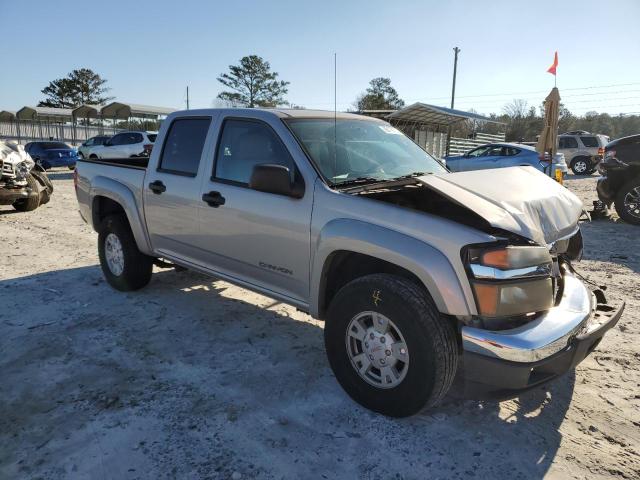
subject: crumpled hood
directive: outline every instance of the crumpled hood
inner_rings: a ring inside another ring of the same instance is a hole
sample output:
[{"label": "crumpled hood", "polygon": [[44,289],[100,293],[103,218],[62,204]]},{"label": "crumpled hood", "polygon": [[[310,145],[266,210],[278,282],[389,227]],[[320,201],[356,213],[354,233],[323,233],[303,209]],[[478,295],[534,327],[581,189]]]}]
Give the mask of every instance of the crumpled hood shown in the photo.
[{"label": "crumpled hood", "polygon": [[541,244],[549,245],[560,238],[570,235],[575,229],[583,210],[583,205],[580,199],[563,186],[532,167],[511,167],[505,168],[423,176],[418,178],[422,183],[453,201],[473,211],[494,227],[515,233]]}]

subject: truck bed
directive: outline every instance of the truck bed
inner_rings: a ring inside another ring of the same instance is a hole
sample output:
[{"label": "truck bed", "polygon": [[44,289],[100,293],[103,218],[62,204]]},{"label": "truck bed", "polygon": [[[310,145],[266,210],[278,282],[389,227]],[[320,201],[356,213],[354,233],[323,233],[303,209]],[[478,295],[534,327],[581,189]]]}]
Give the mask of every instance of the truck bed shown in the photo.
[{"label": "truck bed", "polygon": [[110,165],[120,167],[146,169],[149,161],[149,157],[129,157],[125,158],[105,159],[82,159],[78,161],[81,162],[101,164]]}]

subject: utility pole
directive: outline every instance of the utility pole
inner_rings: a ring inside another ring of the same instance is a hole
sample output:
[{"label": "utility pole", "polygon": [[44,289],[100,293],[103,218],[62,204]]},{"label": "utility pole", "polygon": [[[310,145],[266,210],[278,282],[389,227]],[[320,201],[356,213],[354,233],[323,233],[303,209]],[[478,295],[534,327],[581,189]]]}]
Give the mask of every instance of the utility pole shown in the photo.
[{"label": "utility pole", "polygon": [[189,110],[189,86],[187,86],[186,89],[186,109]]},{"label": "utility pole", "polygon": [[454,57],[453,83],[452,85],[451,106],[452,110],[454,107],[455,93],[456,81],[457,69],[458,55],[461,50],[457,47],[454,47],[455,56]]}]

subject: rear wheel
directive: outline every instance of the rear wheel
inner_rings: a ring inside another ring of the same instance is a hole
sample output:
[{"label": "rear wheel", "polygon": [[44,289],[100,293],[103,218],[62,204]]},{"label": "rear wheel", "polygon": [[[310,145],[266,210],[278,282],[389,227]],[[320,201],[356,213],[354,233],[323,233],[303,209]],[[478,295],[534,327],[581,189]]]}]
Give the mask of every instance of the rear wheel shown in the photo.
[{"label": "rear wheel", "polygon": [[635,178],[622,186],[618,191],[615,198],[615,209],[619,216],[626,222],[637,225],[640,225],[640,178]]},{"label": "rear wheel", "polygon": [[101,267],[104,275],[109,284],[114,288],[121,291],[128,291],[137,290],[147,285],[151,278],[153,263],[153,258],[142,253],[138,248],[125,215],[114,215],[106,218],[101,225],[98,238],[98,248]]},{"label": "rear wheel", "polygon": [[577,157],[571,161],[571,168],[574,174],[579,175],[585,175],[589,174],[593,172],[591,165],[590,159],[586,157]]},{"label": "rear wheel", "polygon": [[339,383],[354,400],[369,409],[393,417],[409,416],[440,401],[450,388],[457,368],[458,357],[456,335],[450,324],[440,315],[428,293],[412,282],[402,277],[383,274],[373,274],[354,280],[342,288],[331,302],[325,327],[325,344],[330,365]]}]

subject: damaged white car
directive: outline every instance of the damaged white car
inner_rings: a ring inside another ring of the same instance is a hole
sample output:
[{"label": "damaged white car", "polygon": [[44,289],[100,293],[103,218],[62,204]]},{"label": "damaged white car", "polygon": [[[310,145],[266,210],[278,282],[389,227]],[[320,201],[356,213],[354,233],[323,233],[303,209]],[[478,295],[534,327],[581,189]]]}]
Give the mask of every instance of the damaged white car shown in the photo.
[{"label": "damaged white car", "polygon": [[0,141],[0,205],[12,205],[17,211],[31,211],[48,202],[53,191],[53,186],[43,168],[33,161],[22,145],[12,141]]}]

